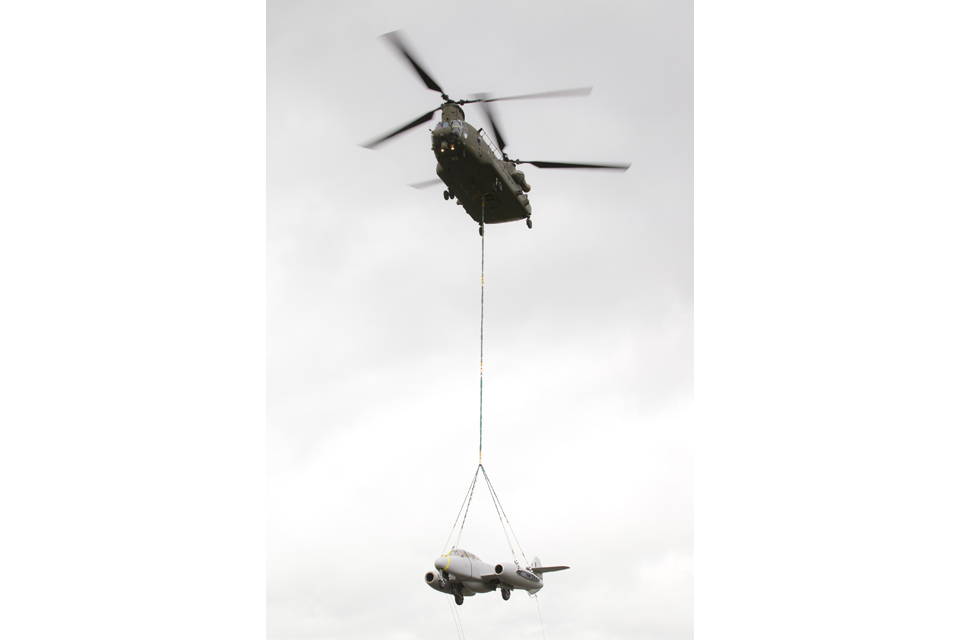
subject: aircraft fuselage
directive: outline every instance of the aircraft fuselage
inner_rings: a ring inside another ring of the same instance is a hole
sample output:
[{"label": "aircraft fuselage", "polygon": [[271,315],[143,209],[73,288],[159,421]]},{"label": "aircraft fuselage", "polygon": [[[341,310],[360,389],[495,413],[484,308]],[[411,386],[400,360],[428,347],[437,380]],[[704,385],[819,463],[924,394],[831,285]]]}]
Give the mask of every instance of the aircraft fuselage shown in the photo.
[{"label": "aircraft fuselage", "polygon": [[533,566],[527,569],[522,569],[514,563],[488,564],[466,550],[454,549],[434,561],[435,571],[428,572],[425,576],[426,583],[435,590],[454,595],[458,604],[462,603],[463,597],[492,591],[499,589],[504,600],[509,599],[512,589],[521,589],[533,594],[539,591],[543,585],[543,579],[539,572],[564,569],[568,567],[541,567],[538,558],[534,558]]}]

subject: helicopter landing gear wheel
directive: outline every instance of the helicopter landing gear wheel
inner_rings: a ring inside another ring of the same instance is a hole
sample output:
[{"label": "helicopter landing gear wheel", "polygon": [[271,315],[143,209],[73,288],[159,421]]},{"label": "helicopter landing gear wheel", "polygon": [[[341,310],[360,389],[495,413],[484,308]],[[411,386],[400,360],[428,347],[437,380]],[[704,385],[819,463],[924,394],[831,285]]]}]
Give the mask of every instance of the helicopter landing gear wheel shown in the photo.
[{"label": "helicopter landing gear wheel", "polygon": [[458,606],[463,604],[464,599],[462,595],[458,593],[454,593],[455,601]]},{"label": "helicopter landing gear wheel", "polygon": [[444,190],[443,194],[444,200],[449,200],[450,196],[449,192],[446,190]]},{"label": "helicopter landing gear wheel", "polygon": [[528,229],[532,229],[532,220],[528,217],[526,220],[526,224],[528,228]]},{"label": "helicopter landing gear wheel", "polygon": [[482,236],[484,235],[484,227],[482,224],[479,228],[479,235]]},{"label": "helicopter landing gear wheel", "polygon": [[503,600],[505,601],[509,600],[510,596],[510,591],[507,589],[501,588],[501,595]]}]

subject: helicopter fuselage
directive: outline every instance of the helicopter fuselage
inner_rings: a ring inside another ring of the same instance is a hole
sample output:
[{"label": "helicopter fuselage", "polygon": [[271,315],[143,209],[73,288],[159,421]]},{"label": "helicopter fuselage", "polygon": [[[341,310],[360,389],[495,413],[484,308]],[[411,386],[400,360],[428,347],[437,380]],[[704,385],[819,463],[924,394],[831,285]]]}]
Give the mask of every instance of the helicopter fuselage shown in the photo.
[{"label": "helicopter fuselage", "polygon": [[490,224],[517,221],[527,219],[529,226],[532,210],[526,193],[530,190],[523,173],[517,170],[515,164],[504,159],[494,146],[487,142],[481,132],[465,121],[462,110],[457,104],[446,104],[442,110],[442,120],[431,132],[431,147],[438,161],[436,173],[449,189],[449,193],[477,223]]}]

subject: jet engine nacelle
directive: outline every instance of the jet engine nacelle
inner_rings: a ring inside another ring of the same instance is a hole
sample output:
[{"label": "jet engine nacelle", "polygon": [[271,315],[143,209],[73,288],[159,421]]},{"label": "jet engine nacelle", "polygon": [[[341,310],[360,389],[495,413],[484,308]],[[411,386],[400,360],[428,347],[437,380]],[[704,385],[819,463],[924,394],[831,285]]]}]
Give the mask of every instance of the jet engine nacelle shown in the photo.
[{"label": "jet engine nacelle", "polygon": [[495,566],[495,574],[501,581],[506,583],[510,586],[526,590],[539,590],[543,585],[542,580],[534,573],[508,565],[499,564]]},{"label": "jet engine nacelle", "polygon": [[444,579],[440,573],[431,571],[426,573],[424,577],[426,583],[433,589],[446,593],[453,593],[454,591],[452,582]]}]

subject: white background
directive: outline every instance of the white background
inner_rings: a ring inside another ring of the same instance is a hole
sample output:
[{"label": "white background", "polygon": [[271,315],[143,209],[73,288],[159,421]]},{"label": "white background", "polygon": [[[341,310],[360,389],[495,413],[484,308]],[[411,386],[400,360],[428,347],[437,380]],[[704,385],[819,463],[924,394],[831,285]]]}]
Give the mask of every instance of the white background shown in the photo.
[{"label": "white background", "polygon": [[[215,4],[135,10],[118,3],[4,10],[2,46],[7,99],[3,102],[2,375],[3,634],[12,637],[59,637],[90,631],[102,637],[264,637],[265,523],[280,503],[266,498],[263,470],[279,463],[263,438],[265,347],[265,192],[263,11]],[[694,420],[697,446],[697,625],[701,634],[744,637],[955,636],[956,512],[956,226],[957,124],[955,16],[930,4],[904,12],[867,5],[829,4],[772,10],[765,4],[729,6],[697,13],[698,392]],[[494,456],[535,448],[496,443],[494,424],[524,423],[503,410],[491,417],[488,468],[526,551],[552,564],[555,553],[597,553],[610,567],[609,592],[592,601],[568,571],[551,577],[541,599],[549,637],[593,633],[584,612],[616,602],[616,539],[607,550],[587,550],[555,533],[548,515],[536,513],[543,494],[578,494],[572,480],[549,474],[554,486],[515,478]],[[546,242],[551,225],[575,218],[560,211],[550,224],[549,195],[568,200],[587,182],[631,177],[641,161],[604,144],[590,157],[559,157],[501,110],[511,151],[544,160],[635,161],[628,174],[554,180],[531,170],[536,228],[496,227],[507,262],[507,240]],[[407,561],[418,569],[408,590],[379,592],[386,614],[337,633],[360,636],[383,624],[394,596],[429,600],[418,616],[452,637],[452,619],[422,582],[420,553],[376,575],[403,577]],[[529,341],[507,339],[507,297],[491,318],[491,382],[500,403],[519,388],[507,381],[520,365],[503,358],[537,360]],[[417,508],[442,523],[419,539],[431,558],[472,473],[467,459],[462,480],[424,482],[428,489],[458,494]],[[413,216],[401,229],[446,216],[476,245],[469,219],[443,203],[394,210]],[[403,144],[378,152],[400,185],[423,178]],[[397,527],[388,510],[357,537],[388,553]],[[419,90],[398,61],[384,54],[376,73]],[[380,99],[373,136],[433,106],[391,119]],[[397,434],[397,460],[434,455]],[[462,607],[503,607],[527,602],[477,596]],[[377,500],[382,470],[367,470],[361,481]],[[333,503],[326,478],[316,477],[316,501]],[[419,38],[414,44],[446,88],[445,78]],[[625,609],[619,622],[629,632],[645,622]],[[598,103],[602,78],[583,78],[598,88],[577,110]],[[344,594],[342,614],[371,600]],[[523,92],[524,88],[466,86],[463,91]],[[598,510],[604,508],[602,491],[586,487]],[[570,608],[556,609],[565,590],[572,591]]]}]

